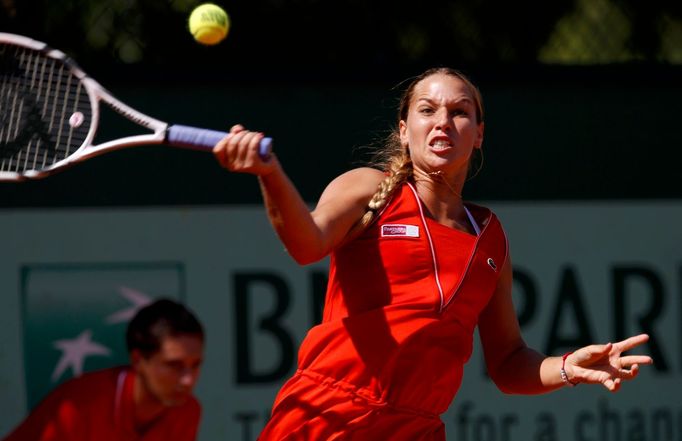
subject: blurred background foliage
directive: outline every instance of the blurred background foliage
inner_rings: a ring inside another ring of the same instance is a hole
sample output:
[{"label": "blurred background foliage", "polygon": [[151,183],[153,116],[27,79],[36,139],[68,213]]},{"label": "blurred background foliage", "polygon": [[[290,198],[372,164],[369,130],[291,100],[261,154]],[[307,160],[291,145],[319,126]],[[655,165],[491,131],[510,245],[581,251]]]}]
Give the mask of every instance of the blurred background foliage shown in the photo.
[{"label": "blurred background foliage", "polygon": [[[426,68],[442,65],[463,69],[482,89],[486,102],[486,162],[466,197],[502,200],[657,198],[682,198],[679,165],[682,81],[682,0],[531,0],[509,1],[469,0],[214,0],[229,12],[232,27],[226,40],[211,48],[195,43],[186,27],[189,13],[202,0],[0,0],[0,30],[39,39],[75,58],[80,66],[125,102],[163,120],[219,129],[237,121],[273,135],[278,154],[308,201],[315,200],[331,177],[362,161],[395,122],[395,106],[402,81]],[[0,206],[51,205],[113,205],[243,203],[259,201],[258,189],[243,175],[224,173],[209,154],[150,147],[114,152],[46,180],[0,186]],[[119,136],[125,129],[115,117],[100,126],[103,140]],[[226,193],[221,188],[240,188]]]},{"label": "blurred background foliage", "polygon": [[210,69],[220,65],[234,72],[317,72],[365,75],[392,70],[408,70],[439,64],[476,65],[600,65],[618,63],[682,64],[682,3],[678,0],[555,0],[497,1],[475,0],[464,1],[364,0],[215,0],[230,14],[232,25],[229,38],[216,48],[199,48],[186,30],[186,20],[191,9],[202,2],[195,0],[0,0],[2,11],[0,27],[3,31],[23,34],[50,44],[103,70],[114,65],[144,65],[148,67],[179,69],[183,66]]}]

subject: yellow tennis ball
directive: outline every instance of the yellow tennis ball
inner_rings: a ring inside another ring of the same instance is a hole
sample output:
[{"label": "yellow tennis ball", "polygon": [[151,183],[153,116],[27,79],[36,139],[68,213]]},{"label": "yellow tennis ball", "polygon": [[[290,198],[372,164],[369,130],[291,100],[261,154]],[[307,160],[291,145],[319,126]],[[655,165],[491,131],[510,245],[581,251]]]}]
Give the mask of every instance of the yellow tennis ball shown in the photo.
[{"label": "yellow tennis ball", "polygon": [[229,17],[223,8],[211,3],[205,3],[195,8],[191,13],[189,19],[189,29],[195,40],[206,45],[214,45],[220,42],[227,36],[230,25]]}]

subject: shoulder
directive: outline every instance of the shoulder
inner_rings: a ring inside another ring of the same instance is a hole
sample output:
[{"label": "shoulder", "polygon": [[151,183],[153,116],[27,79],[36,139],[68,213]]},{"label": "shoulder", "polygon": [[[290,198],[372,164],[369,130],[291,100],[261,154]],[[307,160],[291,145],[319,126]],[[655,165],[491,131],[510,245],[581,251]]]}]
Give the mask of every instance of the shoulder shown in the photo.
[{"label": "shoulder", "polygon": [[490,209],[486,207],[467,202],[466,206],[480,227],[483,231],[483,236],[481,239],[481,245],[490,249],[489,252],[494,253],[497,257],[497,261],[506,264],[509,260],[509,241],[507,235],[501,222],[497,215]]},{"label": "shoulder", "polygon": [[84,420],[90,420],[96,412],[107,412],[113,402],[111,398],[115,392],[116,380],[120,368],[89,372],[76,378],[68,380],[55,388],[34,408],[26,419],[21,423],[7,440],[39,439],[40,434],[45,427],[59,427],[59,430],[68,433],[81,430],[82,426],[77,423]]},{"label": "shoulder", "polygon": [[324,191],[321,199],[334,198],[340,197],[347,200],[361,200],[367,202],[377,190],[379,185],[386,176],[382,171],[367,167],[363,167],[350,170],[340,175],[330,182]]},{"label": "shoulder", "polygon": [[380,182],[386,178],[386,175],[380,170],[368,167],[361,167],[359,168],[352,169],[340,175],[332,181],[330,185],[335,184],[341,184],[357,186],[372,185],[374,189]]},{"label": "shoulder", "polygon": [[195,396],[191,395],[181,406],[172,408],[180,414],[184,415],[188,419],[198,419],[201,413],[201,407],[200,403]]},{"label": "shoulder", "polygon": [[496,223],[501,229],[501,224],[499,219],[496,215],[490,208],[480,205],[466,201],[465,205],[480,227],[483,228],[487,225],[491,223]]},{"label": "shoulder", "polygon": [[166,421],[173,421],[172,425],[186,429],[192,428],[198,426],[201,418],[201,414],[202,410],[199,401],[192,395],[186,402],[179,406],[170,408],[170,412],[168,413]]},{"label": "shoulder", "polygon": [[94,385],[96,384],[102,386],[108,385],[115,386],[119,376],[119,374],[127,368],[122,366],[118,367],[109,368],[88,372],[73,380],[76,383],[83,385]]},{"label": "shoulder", "polygon": [[194,415],[199,415],[201,412],[201,406],[198,400],[194,396],[190,396],[188,400],[183,404],[184,411],[188,412]]},{"label": "shoulder", "polygon": [[55,394],[63,398],[67,398],[76,402],[94,402],[115,392],[118,375],[123,368],[110,368],[86,373],[78,377],[67,381],[57,388]]}]

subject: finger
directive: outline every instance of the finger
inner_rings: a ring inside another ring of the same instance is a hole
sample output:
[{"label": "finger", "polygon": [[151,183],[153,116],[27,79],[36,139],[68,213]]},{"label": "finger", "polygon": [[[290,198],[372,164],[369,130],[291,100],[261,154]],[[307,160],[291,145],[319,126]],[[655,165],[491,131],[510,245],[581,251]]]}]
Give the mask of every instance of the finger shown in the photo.
[{"label": "finger", "polygon": [[612,388],[611,392],[617,392],[620,388],[622,384],[622,379],[620,378],[615,378],[613,381],[613,390]]},{"label": "finger", "polygon": [[212,151],[214,155],[219,160],[220,160],[220,156],[222,156],[222,151],[225,147],[226,143],[226,137],[225,137],[216,143],[212,150]]},{"label": "finger", "polygon": [[240,147],[237,153],[235,160],[239,162],[240,164],[245,165],[250,163],[250,157],[254,142],[255,139],[259,139],[260,134],[256,132],[244,132],[244,134],[240,141]]},{"label": "finger", "polygon": [[602,381],[603,386],[607,388],[610,392],[617,392],[620,388],[622,383],[622,379],[615,377],[608,376],[607,378]]},{"label": "finger", "polygon": [[634,365],[629,369],[621,369],[618,371],[618,375],[620,379],[627,380],[631,380],[635,378],[639,373],[639,367],[638,365]]},{"label": "finger", "polygon": [[641,334],[639,335],[633,336],[615,344],[621,352],[625,352],[646,342],[649,340],[649,335],[645,334]]},{"label": "finger", "polygon": [[231,127],[230,132],[232,134],[238,133],[245,130],[244,126],[243,126],[240,124],[236,124]]},{"label": "finger", "polygon": [[226,148],[227,142],[231,135],[227,134],[216,143],[212,150],[214,154],[217,154]]},{"label": "finger", "polygon": [[230,146],[235,146],[239,144],[243,138],[243,137],[252,132],[247,131],[242,128],[241,130],[231,131],[229,136],[226,137],[226,143]]},{"label": "finger", "polygon": [[264,137],[264,133],[259,132],[249,141],[249,147],[248,151],[252,158],[254,157],[262,160],[259,155],[260,151],[260,143]]},{"label": "finger", "polygon": [[229,165],[229,169],[233,170],[239,166],[240,162],[241,152],[244,148],[244,144],[243,140],[249,137],[252,132],[247,131],[243,130],[244,131],[239,131],[229,136],[229,137],[226,141],[227,147],[225,151],[226,160]]},{"label": "finger", "polygon": [[622,366],[631,366],[637,364],[648,365],[653,364],[653,359],[648,356],[632,355],[630,356],[626,356],[620,357],[620,362]]},{"label": "finger", "polygon": [[616,388],[616,385],[613,379],[609,378],[608,378],[602,382],[603,386],[607,388],[609,391],[614,392]]},{"label": "finger", "polygon": [[212,151],[215,157],[222,167],[227,168],[229,164],[227,161],[226,150],[228,147],[227,143],[230,136],[228,135],[221,139],[214,147]]}]

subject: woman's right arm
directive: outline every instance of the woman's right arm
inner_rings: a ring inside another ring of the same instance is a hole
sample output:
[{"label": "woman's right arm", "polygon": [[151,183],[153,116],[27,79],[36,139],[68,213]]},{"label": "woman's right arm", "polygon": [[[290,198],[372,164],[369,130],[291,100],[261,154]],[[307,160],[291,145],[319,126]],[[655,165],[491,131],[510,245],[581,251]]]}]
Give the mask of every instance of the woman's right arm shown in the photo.
[{"label": "woman's right arm", "polygon": [[291,256],[300,264],[308,264],[322,259],[343,241],[364,214],[368,203],[385,176],[381,171],[369,168],[361,168],[352,170],[343,174],[332,181],[323,192],[314,210],[310,210],[274,155],[265,161],[258,156],[258,145],[263,137],[261,133],[249,132],[239,125],[231,129],[231,135],[220,141],[214,149],[214,154],[222,166],[233,172],[251,173],[258,176],[269,220]]}]

